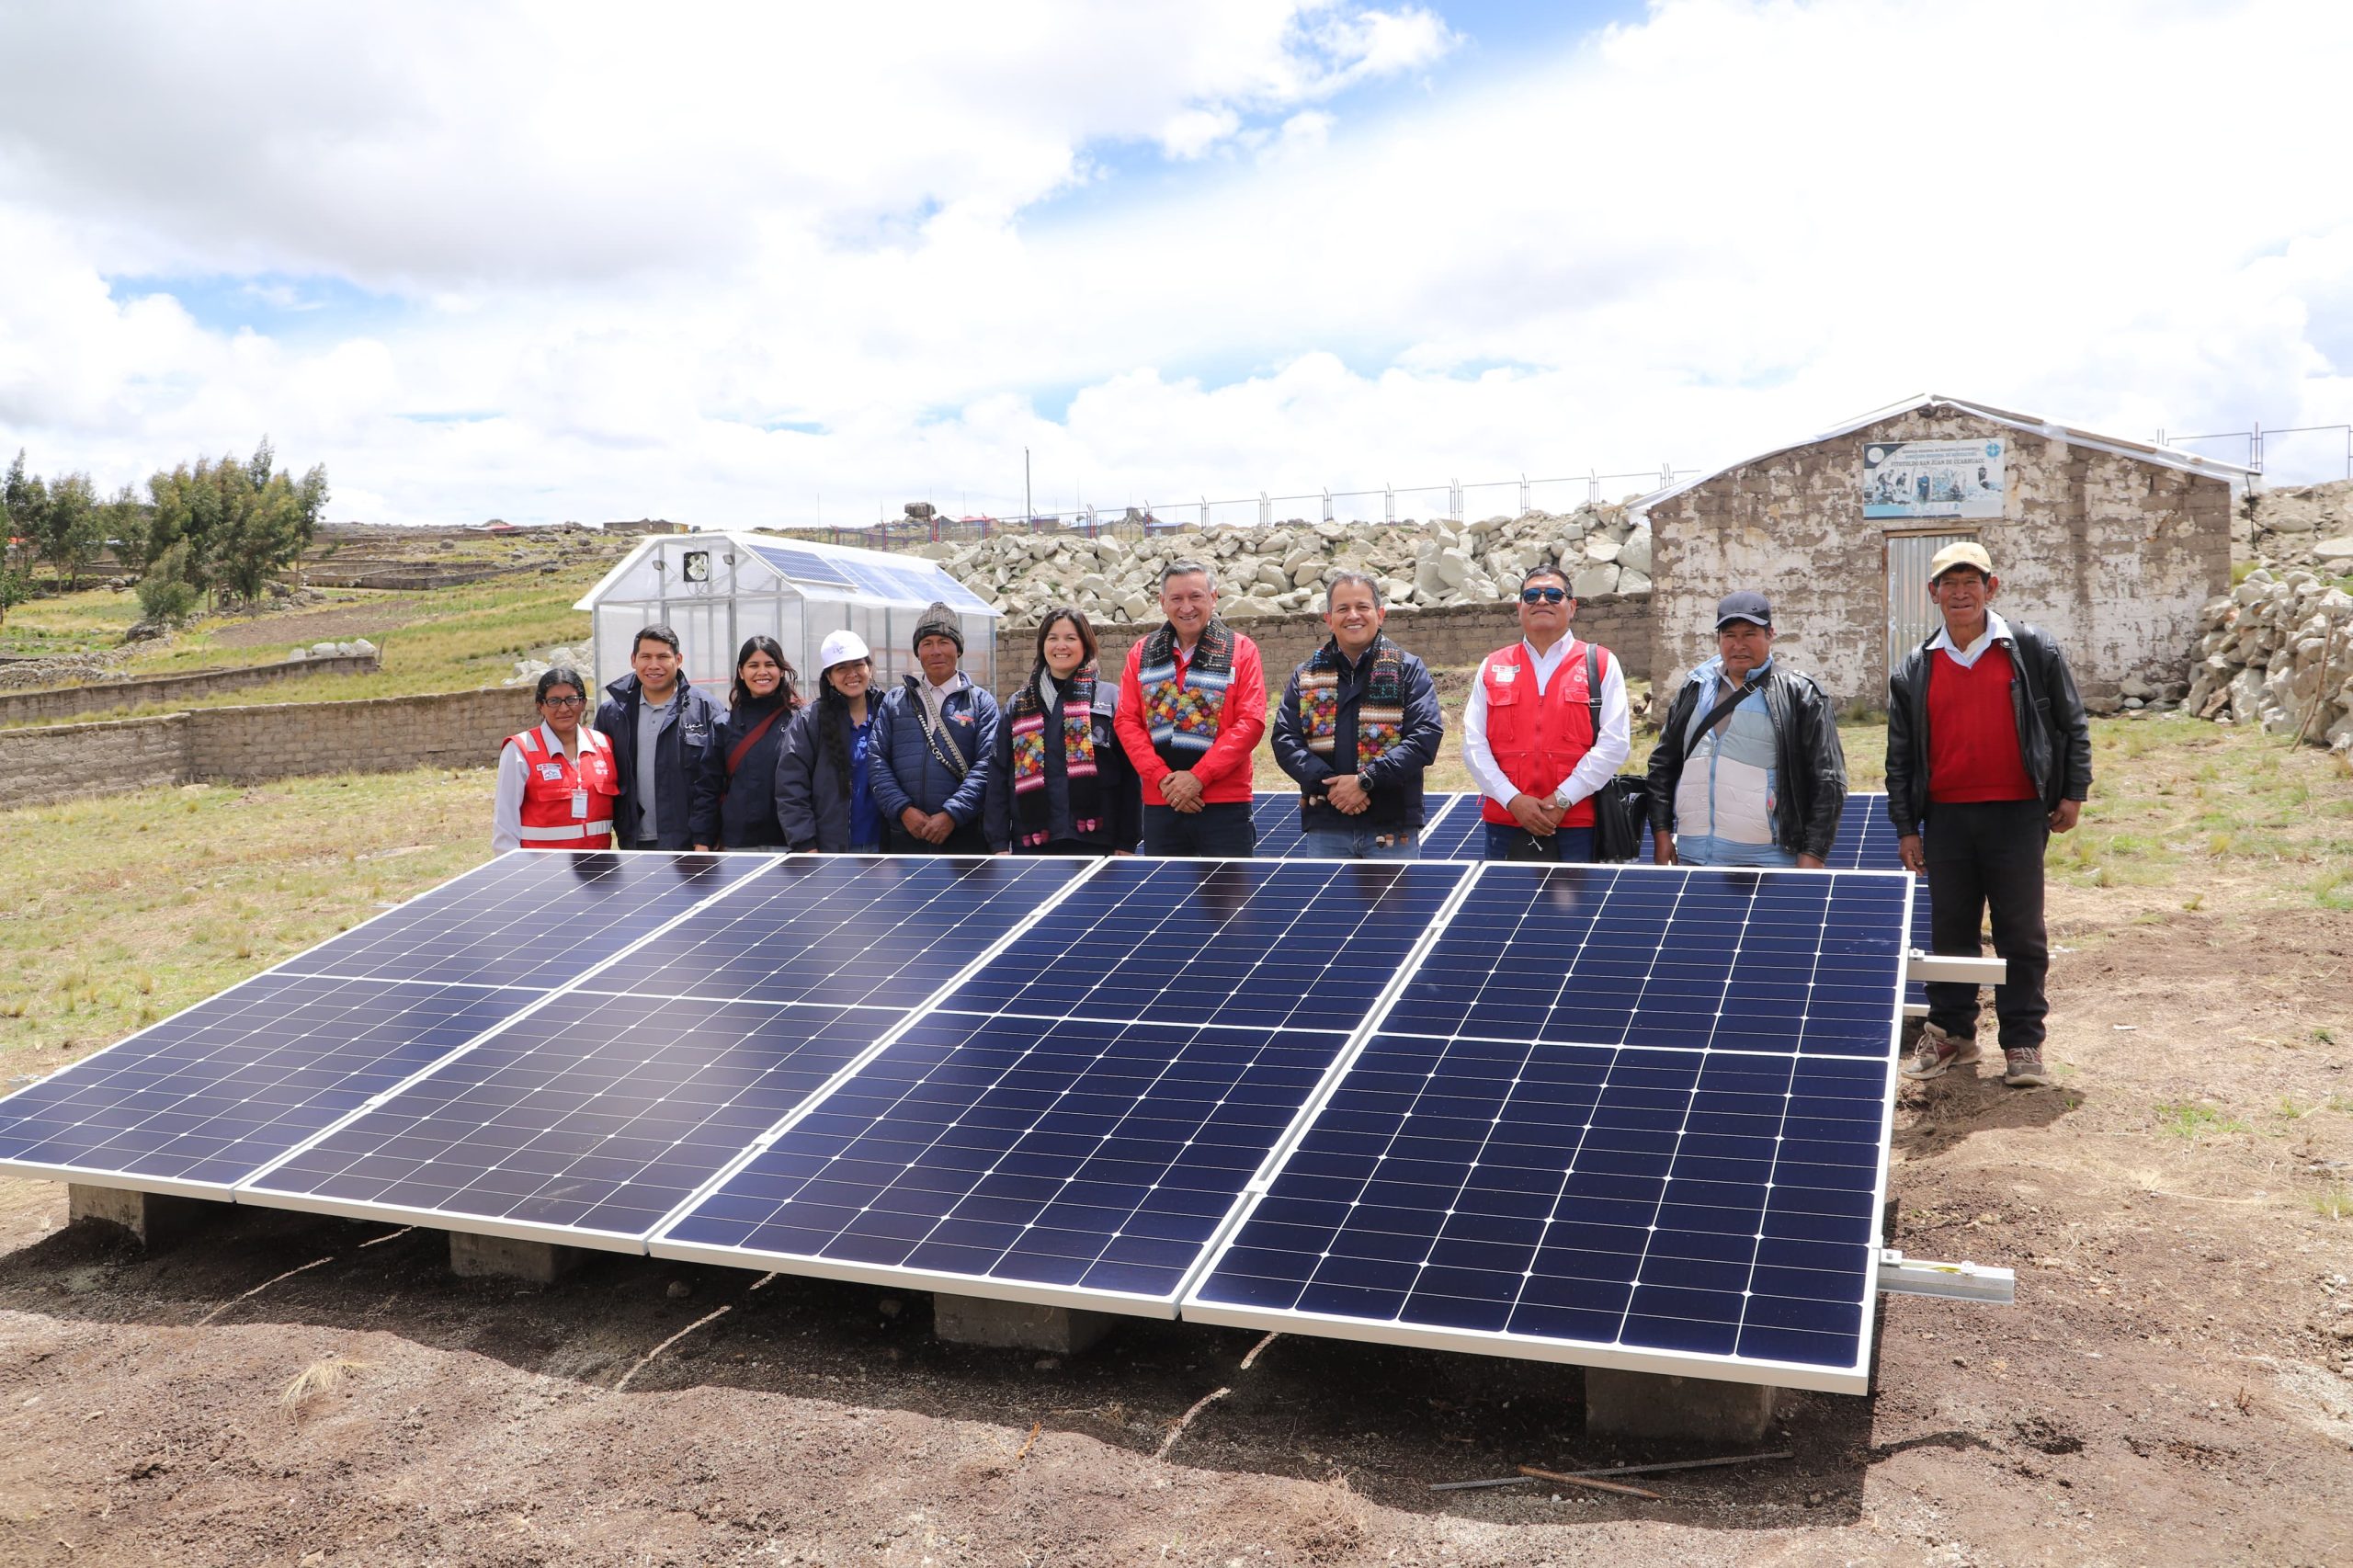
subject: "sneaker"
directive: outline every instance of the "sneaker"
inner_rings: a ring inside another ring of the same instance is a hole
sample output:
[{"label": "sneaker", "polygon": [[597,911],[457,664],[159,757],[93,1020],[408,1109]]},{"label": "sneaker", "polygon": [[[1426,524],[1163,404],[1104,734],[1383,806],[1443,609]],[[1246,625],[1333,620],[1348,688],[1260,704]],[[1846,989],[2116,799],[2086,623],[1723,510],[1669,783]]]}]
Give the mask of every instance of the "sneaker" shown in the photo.
[{"label": "sneaker", "polygon": [[2006,1070],[2003,1081],[2006,1085],[2020,1087],[2050,1085],[2052,1080],[2043,1062],[2040,1050],[2035,1048],[2006,1049]]},{"label": "sneaker", "polygon": [[1980,1049],[1974,1037],[1954,1037],[1932,1023],[1924,1024],[1911,1058],[1901,1069],[1904,1077],[1922,1081],[1939,1077],[1951,1067],[1973,1063],[1980,1060]]}]

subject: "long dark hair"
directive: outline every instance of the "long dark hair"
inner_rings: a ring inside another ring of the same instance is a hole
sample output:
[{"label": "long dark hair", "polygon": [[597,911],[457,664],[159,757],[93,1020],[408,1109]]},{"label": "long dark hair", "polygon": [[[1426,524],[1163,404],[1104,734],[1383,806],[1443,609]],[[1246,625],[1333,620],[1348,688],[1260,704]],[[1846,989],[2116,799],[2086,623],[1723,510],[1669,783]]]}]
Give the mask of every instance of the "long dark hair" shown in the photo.
[{"label": "long dark hair", "polygon": [[[817,721],[820,745],[825,761],[831,766],[845,799],[848,798],[852,786],[848,733],[852,727],[848,700],[826,676],[835,665],[820,676]],[[870,681],[867,696],[870,718],[875,699]],[[871,664],[870,658],[854,662]]]},{"label": "long dark hair", "polygon": [[1032,681],[1047,668],[1044,649],[1049,634],[1059,621],[1068,620],[1081,642],[1084,651],[1082,666],[1098,657],[1098,641],[1088,619],[1076,606],[1063,604],[1051,607],[1040,619],[1036,640],[1035,659],[1031,675]]},{"label": "long dark hair", "polygon": [[[771,703],[780,703],[788,713],[797,705],[794,689],[797,672],[776,639],[764,635],[754,635],[744,642],[735,661],[735,674],[729,696],[731,710],[746,707],[763,707]],[[743,666],[755,653],[767,654],[779,668],[782,676],[774,694],[768,699],[758,699],[746,687],[742,676]]]}]

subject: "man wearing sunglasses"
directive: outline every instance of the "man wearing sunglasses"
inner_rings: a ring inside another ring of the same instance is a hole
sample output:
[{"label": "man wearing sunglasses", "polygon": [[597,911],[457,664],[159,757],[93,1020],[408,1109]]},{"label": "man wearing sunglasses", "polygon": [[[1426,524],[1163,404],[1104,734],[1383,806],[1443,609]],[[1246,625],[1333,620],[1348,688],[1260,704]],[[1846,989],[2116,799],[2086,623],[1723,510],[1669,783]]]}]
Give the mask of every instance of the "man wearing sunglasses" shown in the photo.
[{"label": "man wearing sunglasses", "polygon": [[1525,574],[1518,598],[1523,641],[1484,658],[1466,705],[1464,750],[1467,767],[1482,792],[1486,858],[1585,862],[1593,858],[1593,794],[1609,781],[1631,753],[1631,718],[1622,671],[1609,651],[1574,638],[1571,629],[1577,604],[1561,570],[1540,565]]}]

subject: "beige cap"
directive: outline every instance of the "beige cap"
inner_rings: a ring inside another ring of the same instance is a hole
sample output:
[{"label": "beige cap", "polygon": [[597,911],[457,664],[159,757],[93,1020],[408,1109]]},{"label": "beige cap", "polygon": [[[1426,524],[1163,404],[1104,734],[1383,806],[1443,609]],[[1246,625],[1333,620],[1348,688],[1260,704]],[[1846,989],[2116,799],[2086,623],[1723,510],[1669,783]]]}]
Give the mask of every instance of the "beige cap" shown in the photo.
[{"label": "beige cap", "polygon": [[1960,566],[1971,566],[1990,578],[1994,574],[1993,565],[1989,555],[1983,546],[1972,540],[1961,540],[1946,546],[1933,557],[1930,565],[1930,581],[1934,582],[1948,571]]}]

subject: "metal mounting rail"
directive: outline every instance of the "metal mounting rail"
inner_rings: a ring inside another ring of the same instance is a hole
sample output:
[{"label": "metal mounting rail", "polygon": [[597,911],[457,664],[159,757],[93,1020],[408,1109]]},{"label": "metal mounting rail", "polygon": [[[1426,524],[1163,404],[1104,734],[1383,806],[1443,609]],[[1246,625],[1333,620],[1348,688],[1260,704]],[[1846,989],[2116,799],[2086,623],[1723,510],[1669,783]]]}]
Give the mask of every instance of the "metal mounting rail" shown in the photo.
[{"label": "metal mounting rail", "polygon": [[1881,1251],[1877,1273],[1877,1287],[1880,1291],[1922,1295],[2007,1305],[2015,1303],[2016,1283],[2013,1269],[1965,1262],[1955,1264],[1906,1258],[1900,1249],[1886,1248]]},{"label": "metal mounting rail", "polygon": [[1914,948],[1907,952],[1906,981],[1927,983],[1951,983],[2000,985],[2006,981],[2006,961],[1997,957],[1990,959],[1930,954]]}]

